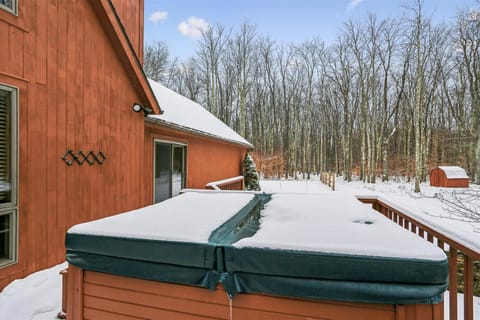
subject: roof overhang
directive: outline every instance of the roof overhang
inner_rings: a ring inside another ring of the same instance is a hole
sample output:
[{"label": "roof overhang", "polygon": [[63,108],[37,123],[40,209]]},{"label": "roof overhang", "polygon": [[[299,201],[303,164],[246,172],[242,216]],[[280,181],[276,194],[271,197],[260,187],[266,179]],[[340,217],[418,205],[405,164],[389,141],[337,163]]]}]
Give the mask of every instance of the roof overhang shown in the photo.
[{"label": "roof overhang", "polygon": [[128,37],[119,18],[111,1],[109,0],[90,0],[90,5],[91,4],[111,42],[113,47],[118,55],[135,89],[138,93],[143,101],[141,102],[153,110],[154,114],[161,114],[163,113],[150,85],[148,82],[143,70],[142,66]]},{"label": "roof overhang", "polygon": [[152,124],[161,126],[184,132],[193,134],[201,136],[215,139],[234,144],[239,145],[248,149],[252,149],[255,147],[251,144],[249,144],[215,135],[210,133],[195,129],[183,126],[166,121],[158,118],[146,117],[145,121]]}]

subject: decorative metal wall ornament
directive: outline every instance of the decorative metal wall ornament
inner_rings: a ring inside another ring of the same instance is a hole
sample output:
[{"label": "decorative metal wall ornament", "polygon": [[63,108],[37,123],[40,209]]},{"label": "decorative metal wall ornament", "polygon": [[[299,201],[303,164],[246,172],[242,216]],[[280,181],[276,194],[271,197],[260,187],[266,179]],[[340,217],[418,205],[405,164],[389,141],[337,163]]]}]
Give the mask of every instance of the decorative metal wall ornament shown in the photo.
[{"label": "decorative metal wall ornament", "polygon": [[81,165],[85,162],[86,162],[90,165],[92,165],[96,162],[101,165],[107,159],[105,155],[104,155],[102,151],[99,151],[96,155],[92,150],[85,154],[81,149],[76,155],[71,149],[67,149],[67,150],[62,157],[62,160],[69,166],[70,166],[75,162],[76,162],[80,165]]}]

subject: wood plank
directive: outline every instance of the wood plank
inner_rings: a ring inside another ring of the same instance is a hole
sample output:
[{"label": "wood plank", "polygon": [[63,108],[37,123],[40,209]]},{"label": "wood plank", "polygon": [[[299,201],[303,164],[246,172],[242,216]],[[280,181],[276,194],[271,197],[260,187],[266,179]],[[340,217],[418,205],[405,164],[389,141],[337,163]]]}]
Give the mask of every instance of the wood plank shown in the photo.
[{"label": "wood plank", "polygon": [[24,49],[24,31],[18,29],[14,27],[9,27],[9,44],[8,46],[10,51],[9,60],[8,59],[9,65],[9,72],[12,74],[21,78],[24,78],[24,59],[23,55]]},{"label": "wood plank", "polygon": [[213,291],[198,287],[175,284],[146,280],[138,279],[107,274],[89,271],[85,271],[85,282],[89,284],[93,284],[139,292],[155,294],[163,293],[168,296],[196,301],[227,305],[228,301],[226,294],[220,287]]},{"label": "wood plank", "polygon": [[406,317],[406,309],[404,305],[398,305],[396,306],[395,315],[395,320],[409,320]]},{"label": "wood plank", "polygon": [[[7,72],[9,72],[9,70],[10,50],[0,50],[0,71]],[[9,25],[5,22],[1,20],[0,21],[0,33],[2,36],[2,42],[6,43],[9,47],[10,41],[10,34],[9,29],[10,29]]]},{"label": "wood plank", "polygon": [[[61,151],[57,151],[57,116],[59,112],[57,102],[57,82],[58,78],[57,69],[57,44],[58,38],[57,15],[57,5],[55,0],[49,0],[47,8],[47,37],[48,41],[47,46],[47,82],[48,84],[46,88],[47,102],[45,107],[46,115],[46,148],[50,152],[45,152],[46,158],[46,211],[43,216],[49,222],[46,227],[47,244],[54,244],[61,243],[63,236],[58,233],[56,197],[57,195],[57,179],[52,178],[57,174],[57,167],[60,163]],[[58,246],[48,245],[46,249],[47,264],[50,266],[58,263]]]},{"label": "wood plank", "polygon": [[28,254],[34,258],[29,264],[32,270],[39,270],[47,267],[47,248],[48,244],[47,231],[47,226],[48,220],[46,206],[46,186],[47,146],[46,123],[47,106],[46,87],[37,85],[31,88],[32,100],[36,102],[29,105],[29,116],[32,121],[29,121],[28,154],[28,161],[30,161],[31,169],[28,183],[32,191],[29,195],[29,214],[32,224],[29,223],[28,238]]},{"label": "wood plank", "polygon": [[474,283],[473,270],[473,259],[467,255],[464,255],[464,320],[474,320],[474,311],[473,290]]},{"label": "wood plank", "polygon": [[35,2],[36,20],[35,30],[36,35],[35,39],[36,41],[36,51],[35,49],[36,57],[35,62],[36,70],[35,75],[36,75],[35,79],[38,83],[42,84],[46,84],[47,78],[47,41],[48,43],[47,34],[47,7],[46,0],[39,0]]},{"label": "wood plank", "polygon": [[[65,122],[65,148],[61,150],[64,153],[67,149],[76,150],[76,108],[79,106],[76,102],[79,89],[79,85],[76,73],[78,68],[77,55],[77,44],[76,37],[78,25],[78,18],[73,13],[77,11],[78,2],[66,1],[65,6],[67,13],[67,27],[65,31],[68,36],[66,46],[66,95]],[[64,163],[62,165],[65,170],[65,217],[66,229],[77,222],[77,202],[73,199],[72,195],[77,195],[79,191],[76,182],[77,171],[78,169],[75,164],[69,166]]]},{"label": "wood plank", "polygon": [[65,258],[65,251],[63,238],[67,230],[68,222],[66,217],[67,213],[67,188],[68,184],[67,175],[67,166],[60,158],[67,149],[67,138],[68,132],[67,127],[68,93],[67,89],[69,80],[67,76],[68,64],[68,36],[66,31],[69,27],[67,6],[57,6],[58,11],[57,18],[58,16],[57,49],[57,92],[56,99],[57,109],[56,128],[57,132],[56,139],[56,146],[57,158],[55,159],[56,167],[56,183],[57,187],[55,201],[56,199],[57,221],[56,219],[57,229],[56,231],[59,235],[59,240],[61,244],[58,246],[56,256],[58,261]]},{"label": "wood plank", "polygon": [[[296,315],[283,314],[275,312],[271,312],[262,310],[257,310],[238,308],[233,308],[233,314],[232,319],[244,319],[267,320],[325,320],[329,320],[333,318],[329,318],[321,317],[323,318],[313,317],[307,317]],[[348,319],[355,320],[359,319],[353,315]],[[337,320],[337,318],[334,319]]]},{"label": "wood plank", "polygon": [[83,270],[72,265],[69,265],[68,270],[68,277],[67,306],[67,311],[68,319],[76,320],[79,319],[83,319],[83,309],[84,305],[83,294]]},{"label": "wood plank", "polygon": [[[70,147],[77,155],[84,147],[84,142],[86,137],[85,130],[86,130],[85,123],[86,104],[85,97],[86,90],[85,85],[85,76],[88,72],[85,67],[85,52],[84,48],[86,39],[89,35],[86,26],[90,25],[86,12],[88,8],[88,3],[84,1],[75,2],[75,13],[74,17],[76,25],[76,32],[72,37],[72,41],[75,41],[75,63],[76,67],[72,76],[75,82],[76,90],[73,102],[74,120],[74,144]],[[75,206],[72,213],[72,224],[83,222],[88,220],[88,212],[85,207],[86,207],[88,191],[85,180],[86,179],[83,166],[74,163],[72,167],[73,173],[70,181],[75,187],[75,193],[82,197],[70,197]]]},{"label": "wood plank", "polygon": [[432,319],[437,320],[444,320],[444,301],[432,306]]},{"label": "wood plank", "polygon": [[[94,44],[101,41],[101,36],[102,31],[97,22],[94,14],[87,4],[85,4],[83,31],[85,35],[83,38],[82,48],[83,56],[83,105],[80,122],[80,133],[77,137],[77,143],[82,151],[86,154],[90,151],[94,151],[95,146],[94,127],[96,132],[98,102],[95,96],[97,83],[95,77],[97,73],[95,62],[98,50]],[[95,190],[92,189],[96,186],[95,175],[95,168],[91,166],[85,161],[79,168],[81,175],[80,179],[83,197],[82,196],[81,207],[83,211],[83,221],[89,221],[94,220],[96,216],[93,212],[94,204],[96,200]]]},{"label": "wood plank", "polygon": [[99,319],[104,320],[137,320],[146,319],[144,318],[139,318],[139,317],[123,315],[118,313],[110,312],[112,311],[106,312],[102,310],[99,310],[86,307],[85,309],[84,307],[84,320],[95,320]]},{"label": "wood plank", "polygon": [[85,296],[84,299],[85,308],[91,308],[101,310],[115,310],[115,313],[119,313],[128,316],[133,316],[148,319],[158,319],[181,320],[193,320],[216,319],[227,319],[225,318],[215,318],[194,314],[173,311],[161,308],[162,306],[149,307],[137,305],[129,303],[124,303],[116,301],[96,298],[97,297]]},{"label": "wood plank", "polygon": [[449,272],[449,320],[457,320],[458,306],[458,276],[457,272],[458,272],[457,250],[450,245],[449,256],[448,254]]},{"label": "wood plank", "polygon": [[153,293],[145,293],[137,291],[127,290],[86,283],[84,287],[85,296],[95,297],[101,299],[113,300],[124,303],[148,307],[154,307],[180,313],[196,314],[216,318],[223,318],[227,317],[227,313],[226,306],[208,302],[201,302],[192,300],[190,297],[173,297],[159,292]]},{"label": "wood plank", "polygon": [[[274,310],[278,314],[294,315],[306,317],[334,319],[338,320],[343,319],[395,319],[394,306],[390,305],[338,302],[330,301],[294,299],[281,297],[266,296],[257,294],[239,294],[233,300],[233,309],[248,309],[264,311]],[[352,318],[353,314],[355,318]]]}]

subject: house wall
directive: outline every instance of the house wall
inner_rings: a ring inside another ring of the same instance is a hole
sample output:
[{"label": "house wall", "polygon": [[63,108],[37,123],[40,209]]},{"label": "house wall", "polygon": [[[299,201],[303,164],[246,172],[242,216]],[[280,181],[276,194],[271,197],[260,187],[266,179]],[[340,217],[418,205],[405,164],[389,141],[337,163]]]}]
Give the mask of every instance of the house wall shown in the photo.
[{"label": "house wall", "polygon": [[153,202],[153,144],[155,139],[179,143],[187,145],[187,178],[186,187],[191,188],[204,189],[207,183],[214,181],[241,175],[241,166],[244,158],[247,151],[246,147],[212,138],[200,136],[185,132],[153,124],[146,124],[145,131],[145,181],[144,202]]},{"label": "house wall", "polygon": [[142,0],[129,1],[121,0],[110,0],[114,6],[115,10],[119,17],[132,45],[139,60],[143,64],[144,21],[144,1]]},{"label": "house wall", "polygon": [[[0,84],[18,87],[19,130],[18,184],[19,189],[18,212],[18,263],[8,267],[0,268],[0,290],[12,280],[38,270],[52,266],[65,260],[64,237],[66,231],[70,226],[85,221],[140,207],[149,203],[142,198],[143,174],[144,116],[131,111],[133,101],[144,103],[131,84],[131,79],[106,33],[103,25],[90,5],[94,2],[81,0],[73,1],[21,0],[18,4],[18,17],[0,9],[0,36],[2,43],[0,54]],[[103,152],[107,159],[103,164],[66,165],[62,158],[67,149],[99,152]],[[121,12],[126,11],[129,7],[123,6]]]}]

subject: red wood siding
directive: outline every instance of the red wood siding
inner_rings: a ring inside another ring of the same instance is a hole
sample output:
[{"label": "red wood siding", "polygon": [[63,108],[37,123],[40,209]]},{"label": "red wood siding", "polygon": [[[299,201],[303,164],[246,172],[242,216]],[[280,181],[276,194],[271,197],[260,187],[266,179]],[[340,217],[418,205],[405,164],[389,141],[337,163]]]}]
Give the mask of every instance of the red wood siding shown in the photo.
[{"label": "red wood siding", "polygon": [[[142,200],[143,175],[144,117],[131,111],[131,106],[134,101],[145,103],[139,93],[133,89],[130,75],[114,49],[103,25],[93,9],[90,1],[21,0],[18,17],[0,10],[0,35],[3,45],[0,55],[0,83],[19,87],[19,177],[19,226],[18,263],[0,270],[0,289],[14,279],[64,261],[65,253],[63,244],[65,232],[70,226],[85,221],[140,207],[148,203]],[[103,152],[108,159],[102,164],[68,166],[60,159],[67,149],[99,152]]]},{"label": "red wood siding", "polygon": [[124,28],[135,51],[140,61],[143,65],[143,50],[144,16],[144,1],[142,0],[129,1],[121,0],[111,0],[119,17]]},{"label": "red wood siding", "polygon": [[187,177],[186,188],[204,189],[206,184],[213,181],[220,180],[241,175],[241,166],[248,148],[239,145],[193,134],[151,124],[147,124],[145,130],[145,189],[145,202],[152,202],[153,192],[153,144],[155,139],[179,143],[187,145]]},{"label": "red wood siding", "polygon": [[255,294],[239,294],[230,301],[220,285],[213,291],[196,287],[143,280],[87,271],[70,266],[69,270],[67,295],[69,299],[67,305],[67,315],[70,320],[90,319],[216,319],[295,320],[317,319],[348,320],[443,320],[443,303],[435,305],[393,305],[358,303],[296,299]]}]

